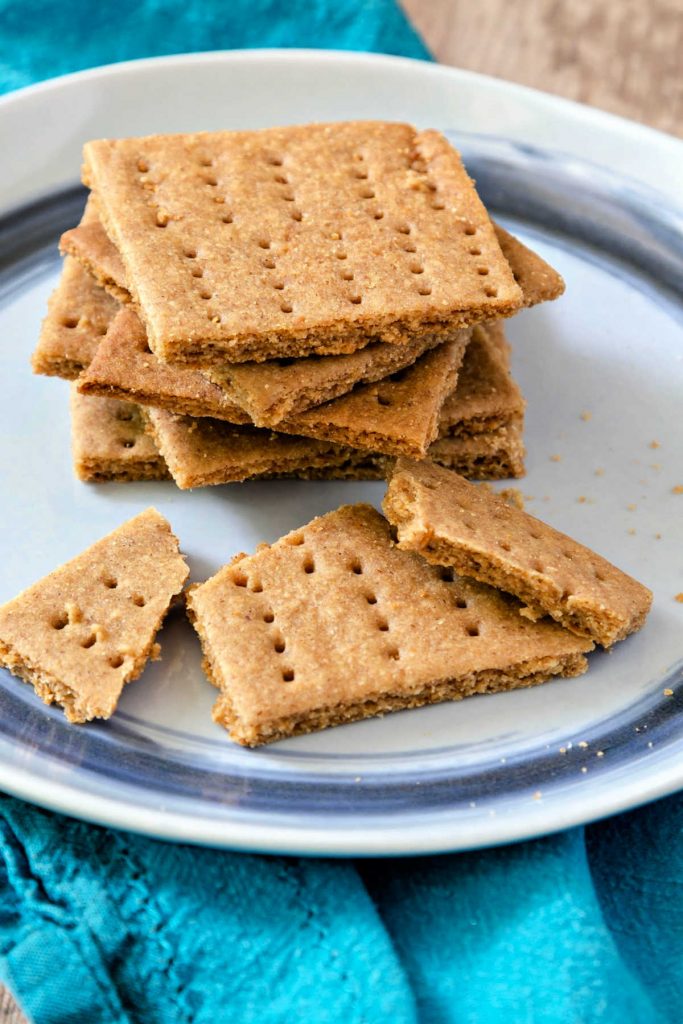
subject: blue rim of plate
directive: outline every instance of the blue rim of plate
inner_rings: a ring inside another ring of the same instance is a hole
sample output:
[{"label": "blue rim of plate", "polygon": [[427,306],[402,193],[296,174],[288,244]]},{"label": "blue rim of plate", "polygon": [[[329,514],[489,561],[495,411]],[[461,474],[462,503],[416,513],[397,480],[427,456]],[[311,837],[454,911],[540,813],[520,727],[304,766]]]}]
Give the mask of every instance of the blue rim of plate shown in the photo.
[{"label": "blue rim of plate", "polygon": [[[576,746],[561,760],[542,738],[503,765],[490,755],[454,772],[433,751],[406,757],[338,756],[335,771],[296,772],[296,763],[308,755],[279,750],[277,771],[259,751],[243,751],[228,771],[220,765],[220,741],[201,740],[202,749],[215,744],[216,767],[199,766],[192,761],[193,736],[154,725],[145,737],[139,720],[120,711],[111,721],[74,730],[58,710],[42,706],[29,688],[0,671],[0,783],[6,791],[35,800],[35,772],[46,780],[38,803],[104,824],[118,821],[112,810],[124,801],[130,827],[156,836],[275,852],[386,855],[385,835],[392,832],[391,853],[438,852],[518,839],[566,827],[671,791],[683,786],[683,660],[653,682],[648,695],[585,731],[586,748]],[[683,307],[683,215],[652,191],[581,160],[492,137],[453,134],[486,204],[498,215],[506,215],[563,240],[621,263],[639,288],[658,294],[680,318]],[[76,186],[15,210],[0,220],[0,298],[54,268],[57,236],[78,220],[85,192]],[[77,768],[79,792],[59,777]],[[535,814],[528,814],[534,789],[544,794]],[[606,798],[606,786],[623,785],[621,798]],[[610,750],[609,760],[595,764],[595,748]],[[526,820],[524,830],[515,826],[515,816],[523,807]],[[38,768],[23,763],[39,750]],[[590,781],[579,774],[591,759]],[[548,812],[554,797],[562,811]],[[498,815],[494,832],[485,822]],[[662,689],[669,687],[674,696],[662,698]]]}]

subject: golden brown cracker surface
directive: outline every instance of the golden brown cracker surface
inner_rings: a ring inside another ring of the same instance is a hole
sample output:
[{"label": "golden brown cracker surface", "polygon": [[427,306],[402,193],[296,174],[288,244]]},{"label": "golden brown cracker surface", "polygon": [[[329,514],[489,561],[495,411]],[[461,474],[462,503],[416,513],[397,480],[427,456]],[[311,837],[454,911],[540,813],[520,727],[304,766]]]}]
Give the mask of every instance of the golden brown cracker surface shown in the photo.
[{"label": "golden brown cracker surface", "polygon": [[182,590],[188,571],[168,522],[152,507],[127,522],[0,608],[0,664],[33,685],[39,697],[48,704],[59,703],[71,722],[82,722],[97,718],[108,718],[113,713],[124,685],[141,674],[149,657],[157,657],[155,638],[173,597]]},{"label": "golden brown cracker surface", "polygon": [[360,349],[374,339],[402,343],[420,333],[451,330],[475,322],[512,314],[523,301],[487,214],[456,152],[440,133],[384,122],[348,122],[279,128],[256,132],[220,132],[95,141],[84,146],[85,179],[95,192],[105,228],[122,258],[126,279],[146,325],[152,350],[163,360],[207,365],[310,354],[336,354]]},{"label": "golden brown cracker surface", "polygon": [[385,512],[398,531],[399,547],[418,552],[432,562],[453,567],[457,571],[515,595],[528,606],[526,613],[534,617],[546,613],[572,631],[608,647],[643,625],[653,597],[649,590],[594,552],[522,510],[507,505],[495,493],[475,487],[461,477],[439,467],[406,460],[397,461],[384,503]]},{"label": "golden brown cracker surface", "polygon": [[208,677],[221,692],[214,709],[214,719],[230,729],[232,739],[251,746],[387,712],[489,691],[528,686],[558,675],[576,676],[586,669],[584,654],[593,645],[549,622],[533,623],[520,617],[506,599],[490,588],[458,578],[393,545],[388,524],[370,505],[345,506],[312,522],[270,546],[262,545],[254,556],[240,556],[205,583],[190,589],[187,608],[202,643]]},{"label": "golden brown cracker surface", "polygon": [[164,461],[145,429],[145,424],[138,406],[133,403],[81,395],[73,384],[70,391],[70,405],[73,463],[76,476],[86,482],[128,481],[169,479],[169,474]]}]

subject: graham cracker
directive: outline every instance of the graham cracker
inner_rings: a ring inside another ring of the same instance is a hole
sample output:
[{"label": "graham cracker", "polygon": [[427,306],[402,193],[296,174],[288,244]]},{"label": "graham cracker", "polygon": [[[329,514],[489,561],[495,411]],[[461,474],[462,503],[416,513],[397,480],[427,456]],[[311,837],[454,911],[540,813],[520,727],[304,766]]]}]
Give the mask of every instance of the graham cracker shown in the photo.
[{"label": "graham cracker", "polygon": [[[233,426],[223,421],[174,415],[166,411],[148,407],[144,411],[150,433],[174,480],[180,489],[242,481],[251,478],[292,476],[323,479],[342,478],[375,478],[380,474],[374,453],[360,452],[328,442],[276,433],[257,428]],[[358,476],[354,475],[354,467],[358,467]]]},{"label": "graham cracker", "polygon": [[[261,363],[230,364],[205,370],[206,376],[235,398],[257,426],[275,427],[284,419],[343,394],[359,383],[369,383],[383,378],[409,365],[425,351],[444,340],[441,336],[421,335],[401,346],[376,343],[349,355],[280,360]],[[109,240],[100,222],[96,220],[65,233],[60,244],[63,250],[78,258],[98,282],[123,301],[130,301],[122,263],[116,249]],[[564,291],[564,281],[553,268],[496,223],[494,229],[515,278],[522,288],[524,307],[555,298]],[[87,216],[92,204],[92,196],[85,212]],[[174,411],[192,413],[187,408]]]},{"label": "graham cracker", "polygon": [[414,364],[385,380],[358,387],[348,394],[279,423],[278,429],[300,435],[328,440],[356,448],[375,451],[390,455],[407,454],[423,458],[430,444],[438,435],[441,409],[447,397],[455,389],[468,338],[466,334],[457,339],[443,344],[421,356]]},{"label": "graham cracker", "polygon": [[236,402],[231,400],[227,392],[210,381],[196,369],[180,366],[170,366],[159,361],[149,350],[145,328],[132,308],[126,307],[120,309],[87,369],[80,377],[78,387],[81,394],[117,398],[195,416],[209,416],[239,424],[251,423],[249,415]]},{"label": "graham cracker", "polygon": [[48,312],[43,322],[37,346],[31,358],[32,371],[42,375],[55,376],[74,380],[91,361],[118,308],[114,299],[102,289],[95,285],[89,273],[74,258],[66,257],[59,282],[48,301]]},{"label": "graham cracker", "polygon": [[395,466],[383,506],[387,516],[397,529],[400,548],[418,552],[431,562],[452,567],[458,572],[512,593],[528,606],[520,614],[535,618],[547,614],[577,635],[589,637],[606,648],[642,626],[650,608],[652,592],[599,555],[527,513],[500,500],[495,493],[475,487],[461,477],[436,466],[400,459]]},{"label": "graham cracker", "polygon": [[80,394],[73,383],[70,390],[70,405],[73,461],[76,477],[87,482],[161,480],[170,478],[166,465],[145,429],[145,423],[137,405],[112,399],[96,398]]},{"label": "graham cracker", "polygon": [[121,258],[116,248],[111,242],[100,221],[95,197],[91,194],[88,199],[82,219],[78,227],[67,231],[60,238],[60,250],[79,260],[91,276],[121,304],[129,303],[131,299]]},{"label": "graham cracker", "polygon": [[440,133],[387,122],[349,122],[289,127],[255,132],[217,132],[89,142],[84,148],[84,180],[95,192],[104,227],[120,254],[129,288],[147,329],[151,348],[161,360],[202,365],[354,351],[377,339],[400,344],[419,334],[447,331],[514,313],[523,301],[485,209],[456,152]]},{"label": "graham cracker", "polygon": [[490,433],[508,425],[511,420],[522,420],[525,404],[520,388],[511,376],[509,366],[509,348],[502,324],[493,323],[476,327],[466,351],[458,377],[457,388],[444,402],[440,416],[440,436],[468,436],[478,431]]},{"label": "graham cracker", "polygon": [[[359,387],[352,392],[282,423],[279,428],[286,433],[323,439],[348,446],[390,454],[424,455],[429,444],[438,434],[440,410],[447,395],[453,390],[469,334],[463,330],[457,337],[425,354],[401,373],[379,383]],[[180,414],[223,419],[234,424],[250,423],[248,415],[196,369],[164,364],[148,351],[144,327],[131,309],[121,310],[87,371],[79,380],[79,389],[83,394],[118,397]]]},{"label": "graham cracker", "polygon": [[442,436],[429,447],[427,454],[428,460],[446,467],[472,480],[492,480],[523,477],[525,473],[524,458],[525,454],[521,418],[512,418],[509,422],[489,431],[478,431],[471,434],[459,433],[454,436]]},{"label": "graham cracker", "polygon": [[[304,359],[278,360],[260,363],[231,364],[202,371],[209,379],[235,396],[257,426],[276,428],[285,420],[346,394],[359,384],[368,384],[385,378],[411,365],[423,354],[445,340],[442,336],[420,335],[402,345],[389,345],[378,342],[351,354],[336,356],[310,356]],[[464,329],[453,338],[469,338],[469,329]]]},{"label": "graham cracker", "polygon": [[92,546],[27,589],[0,608],[0,664],[32,685],[45,704],[60,703],[69,721],[80,722],[112,716],[124,685],[140,676],[149,658],[158,658],[159,649],[154,640],[174,596],[181,592],[189,571],[178,549],[178,542],[166,520],[152,507],[114,530]]},{"label": "graham cracker", "polygon": [[565,283],[561,275],[541,257],[501,226],[494,222],[494,228],[501,249],[512,270],[514,278],[523,293],[523,304],[525,308],[531,307],[541,302],[555,300],[565,292]]},{"label": "graham cracker", "polygon": [[270,546],[261,545],[254,556],[239,555],[207,582],[189,589],[187,610],[203,645],[205,672],[221,692],[213,711],[214,720],[228,728],[234,741],[251,746],[397,710],[483,693],[535,685],[556,675],[575,676],[586,670],[585,653],[594,645],[548,622],[537,623],[521,618],[507,600],[489,587],[459,579],[392,545],[389,525],[370,505],[346,506],[315,520]]}]

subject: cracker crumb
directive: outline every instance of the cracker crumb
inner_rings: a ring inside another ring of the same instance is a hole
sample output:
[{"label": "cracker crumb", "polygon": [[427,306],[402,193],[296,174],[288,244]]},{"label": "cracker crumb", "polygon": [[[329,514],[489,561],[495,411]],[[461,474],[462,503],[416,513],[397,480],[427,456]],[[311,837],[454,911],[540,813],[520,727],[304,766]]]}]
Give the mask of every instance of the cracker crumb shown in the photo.
[{"label": "cracker crumb", "polygon": [[535,792],[534,791],[533,798],[534,800],[538,800],[542,798],[542,794],[540,790]]},{"label": "cracker crumb", "polygon": [[635,511],[637,508],[637,504],[633,503],[629,503],[626,508],[630,511]]},{"label": "cracker crumb", "polygon": [[597,751],[596,752],[596,757],[600,758],[604,757],[604,751],[600,750],[599,750]]},{"label": "cracker crumb", "polygon": [[661,469],[661,464],[657,463],[651,463],[649,467],[656,471],[660,471]]},{"label": "cracker crumb", "polygon": [[521,491],[517,488],[512,487],[506,488],[498,492],[501,498],[510,506],[523,510],[525,497],[529,498],[532,496],[523,496]]},{"label": "cracker crumb", "polygon": [[629,528],[628,531],[627,531],[629,535],[636,535],[636,529],[634,528]]},{"label": "cracker crumb", "polygon": [[550,460],[556,462],[560,462],[562,457],[558,454],[554,454],[550,456]]},{"label": "cracker crumb", "polygon": [[683,485],[679,484],[680,485],[675,485],[672,489],[672,493],[677,495],[682,494],[683,494]]},{"label": "cracker crumb", "polygon": [[579,747],[584,748],[584,749],[588,747],[588,742],[584,741],[580,741],[578,744]]},{"label": "cracker crumb", "polygon": [[580,416],[580,417],[582,421],[586,422],[590,421],[592,417],[592,413],[589,411],[583,410]]},{"label": "cracker crumb", "polygon": [[661,447],[661,446],[660,442],[656,440],[652,440],[648,446],[652,449],[657,449]]},{"label": "cracker crumb", "polygon": [[567,752],[567,748],[565,747],[561,747],[560,746],[559,751],[562,754],[566,754]]},{"label": "cracker crumb", "polygon": [[655,533],[655,539],[660,540],[662,539],[662,534],[658,532],[659,533]]},{"label": "cracker crumb", "polygon": [[683,592],[679,592],[675,597],[675,601],[676,601],[683,604]]},{"label": "cracker crumb", "polygon": [[673,695],[673,690],[670,688],[665,688],[663,691],[663,695],[668,697]]},{"label": "cracker crumb", "polygon": [[604,476],[605,472],[604,468],[599,467],[601,468],[597,468],[594,472],[595,476],[599,477]]}]

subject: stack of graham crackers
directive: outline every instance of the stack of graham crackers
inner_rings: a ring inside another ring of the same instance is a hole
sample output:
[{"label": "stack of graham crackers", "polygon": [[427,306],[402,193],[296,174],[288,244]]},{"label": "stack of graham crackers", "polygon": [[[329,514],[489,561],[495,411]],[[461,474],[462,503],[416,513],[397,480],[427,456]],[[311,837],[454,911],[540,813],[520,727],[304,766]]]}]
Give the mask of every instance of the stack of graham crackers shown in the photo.
[{"label": "stack of graham crackers", "polygon": [[563,280],[550,266],[491,220],[457,154],[441,134],[394,123],[352,122],[245,132],[219,132],[90,142],[85,146],[83,177],[91,192],[82,222],[61,238],[66,260],[32,361],[35,372],[73,380],[71,402],[75,472],[83,480],[173,479],[181,489],[272,476],[366,479],[385,476],[387,460],[400,455],[437,462],[473,479],[523,475],[523,399],[509,372],[509,350],[501,321],[524,307],[559,296]]}]

